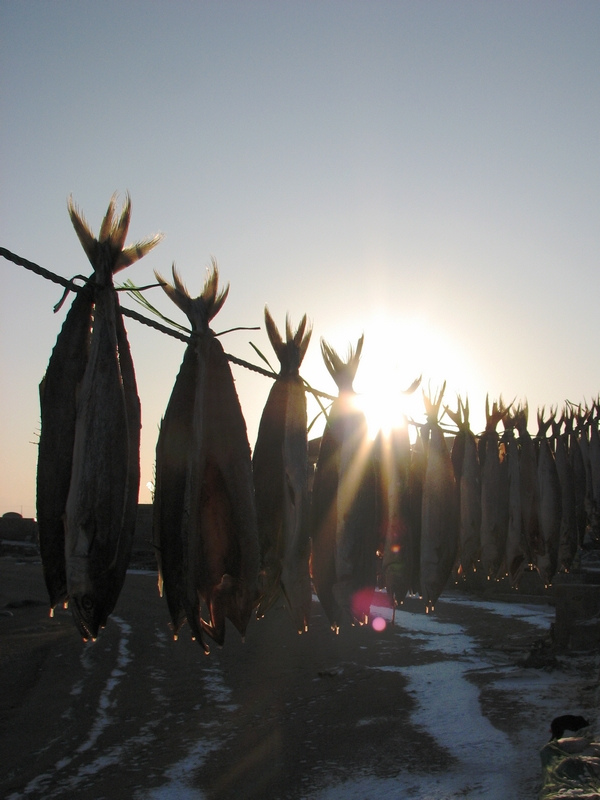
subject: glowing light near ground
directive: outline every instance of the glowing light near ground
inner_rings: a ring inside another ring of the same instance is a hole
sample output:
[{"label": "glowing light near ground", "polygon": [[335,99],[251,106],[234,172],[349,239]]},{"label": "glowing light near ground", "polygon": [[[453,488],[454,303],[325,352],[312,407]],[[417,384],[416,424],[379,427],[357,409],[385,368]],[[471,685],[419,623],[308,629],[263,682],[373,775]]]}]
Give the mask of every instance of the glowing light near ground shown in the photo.
[{"label": "glowing light near ground", "polygon": [[375,589],[373,588],[367,587],[356,592],[352,598],[352,612],[355,619],[360,620],[365,620],[369,618],[371,611],[371,606],[375,599]]}]

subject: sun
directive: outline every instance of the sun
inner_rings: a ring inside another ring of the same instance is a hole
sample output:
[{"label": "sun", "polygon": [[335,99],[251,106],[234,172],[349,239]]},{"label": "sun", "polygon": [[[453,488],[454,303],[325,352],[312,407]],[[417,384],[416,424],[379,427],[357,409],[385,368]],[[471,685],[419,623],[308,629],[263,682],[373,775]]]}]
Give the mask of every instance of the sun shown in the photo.
[{"label": "sun", "polygon": [[439,329],[422,315],[398,319],[382,313],[372,317],[365,326],[365,343],[354,386],[357,393],[357,403],[365,414],[370,437],[374,438],[380,430],[385,433],[406,425],[406,418],[421,422],[425,419],[421,386],[410,395],[405,392],[422,375],[422,387],[437,392],[445,380],[447,384],[445,399],[452,408],[458,392],[464,397],[477,386],[478,380],[466,354],[447,332]]},{"label": "sun", "polygon": [[[415,405],[415,398],[404,394],[410,384],[402,384],[398,375],[392,381],[389,375],[383,377],[374,370],[367,384],[363,381],[356,380],[357,390],[356,405],[366,416],[369,438],[374,439],[380,430],[387,435],[394,429],[400,428],[406,425],[406,419],[414,416],[411,407]],[[417,404],[420,397],[420,388],[417,395]],[[365,369],[365,373],[372,370]],[[363,384],[366,388],[360,389]]]}]

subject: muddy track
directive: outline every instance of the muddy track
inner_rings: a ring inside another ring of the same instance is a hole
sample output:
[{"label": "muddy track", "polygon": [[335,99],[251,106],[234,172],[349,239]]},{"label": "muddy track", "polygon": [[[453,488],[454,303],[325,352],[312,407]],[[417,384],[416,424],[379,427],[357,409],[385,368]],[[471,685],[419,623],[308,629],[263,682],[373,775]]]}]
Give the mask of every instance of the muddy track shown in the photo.
[{"label": "muddy track", "polygon": [[[74,793],[82,799],[160,797],[161,787],[179,788],[182,797],[198,788],[207,800],[316,797],[323,787],[364,774],[387,780],[399,775],[442,775],[458,768],[460,757],[418,722],[418,699],[410,684],[411,669],[434,675],[439,666],[453,660],[477,691],[482,714],[522,752],[525,732],[532,742],[519,767],[528,766],[523,797],[531,796],[539,779],[539,748],[547,741],[548,703],[530,688],[544,671],[519,667],[545,632],[522,619],[502,617],[479,607],[441,600],[435,614],[437,638],[403,629],[402,623],[378,633],[369,628],[354,628],[333,636],[316,603],[310,632],[298,637],[284,608],[275,608],[262,621],[251,623],[245,643],[230,626],[224,646],[205,656],[184,627],[176,643],[170,635],[166,605],[159,599],[154,575],[129,573],[114,615],[96,642],[82,644],[67,611],[48,619],[40,565],[3,557],[0,561],[0,795],[9,798],[31,797],[58,798]],[[596,662],[564,661],[554,673],[564,677],[563,695],[574,703],[593,702]],[[454,714],[447,685],[439,700],[441,712]],[[429,623],[415,603],[407,620]],[[432,679],[432,701],[440,689]],[[461,646],[468,635],[468,652]]]}]

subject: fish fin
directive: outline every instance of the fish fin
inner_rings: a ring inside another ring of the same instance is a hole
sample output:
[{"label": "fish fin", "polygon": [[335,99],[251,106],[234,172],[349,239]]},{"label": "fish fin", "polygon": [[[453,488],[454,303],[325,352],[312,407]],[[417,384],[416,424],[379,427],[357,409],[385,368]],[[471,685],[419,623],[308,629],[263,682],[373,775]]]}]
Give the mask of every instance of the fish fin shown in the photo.
[{"label": "fish fin", "polygon": [[126,197],[119,219],[114,219],[109,229],[107,239],[113,248],[118,252],[122,251],[124,246],[130,222],[131,212],[131,201],[129,193],[126,193]]},{"label": "fish fin", "polygon": [[102,222],[98,238],[99,242],[103,243],[110,240],[115,221],[114,223],[116,203],[117,194],[115,191],[111,198],[104,218]]},{"label": "fish fin", "polygon": [[307,327],[307,315],[304,314],[294,334],[288,314],[286,317],[286,334],[288,343],[292,343],[298,348],[304,348],[304,352],[312,334],[312,330],[311,326]]},{"label": "fish fin", "polygon": [[265,306],[264,313],[266,331],[270,342],[279,360],[281,361],[285,347],[283,341],[282,337],[269,311],[267,306]]},{"label": "fish fin", "polygon": [[293,338],[294,343],[298,350],[298,359],[299,365],[302,363],[308,347],[312,334],[312,326],[307,327],[307,318],[305,313],[302,319]]},{"label": "fish fin", "polygon": [[97,248],[97,242],[92,231],[83,214],[76,205],[73,200],[72,196],[69,196],[68,203],[68,209],[72,224],[89,261],[93,266]]},{"label": "fish fin", "polygon": [[422,374],[416,379],[415,379],[408,389],[405,390],[401,393],[408,396],[412,395],[420,385],[422,380]]},{"label": "fish fin", "polygon": [[463,411],[463,415],[465,427],[468,429],[469,427],[469,405],[468,396],[465,404],[463,404],[459,396],[459,401],[462,405]]},{"label": "fish fin", "polygon": [[458,398],[458,408],[456,412],[452,411],[447,405],[444,406],[445,412],[450,418],[458,428],[460,431],[462,428],[462,420],[461,409],[460,398]]},{"label": "fish fin", "polygon": [[134,263],[143,257],[162,241],[164,235],[160,233],[129,246],[121,251],[119,255],[113,272],[117,272]]},{"label": "fish fin", "polygon": [[209,321],[213,319],[221,309],[229,293],[229,284],[219,292],[218,289],[218,282],[219,274],[216,259],[211,258],[211,270],[207,279],[201,296],[207,307],[207,315]]}]

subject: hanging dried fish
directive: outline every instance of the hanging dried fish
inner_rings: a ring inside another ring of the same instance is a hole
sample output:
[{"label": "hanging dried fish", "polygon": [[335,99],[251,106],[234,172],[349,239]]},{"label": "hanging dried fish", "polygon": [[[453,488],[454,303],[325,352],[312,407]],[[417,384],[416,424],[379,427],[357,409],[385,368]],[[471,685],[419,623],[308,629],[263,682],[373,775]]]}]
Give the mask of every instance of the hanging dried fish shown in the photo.
[{"label": "hanging dried fish", "polygon": [[551,449],[546,434],[551,424],[554,414],[545,422],[543,418],[544,408],[538,414],[538,467],[537,474],[538,496],[538,513],[543,550],[536,557],[536,566],[545,585],[549,585],[556,571],[557,566],[561,519],[562,503],[560,483],[554,455]]},{"label": "hanging dried fish", "polygon": [[381,569],[384,584],[394,606],[401,604],[416,580],[413,574],[415,552],[415,540],[410,512],[410,478],[411,450],[407,419],[403,425],[390,431],[389,435],[381,435],[381,484],[382,500],[383,548]]},{"label": "hanging dried fish", "polygon": [[575,416],[571,409],[564,417],[568,456],[573,480],[575,500],[575,513],[577,532],[577,546],[581,546],[584,540],[586,525],[586,508],[585,504],[586,492],[586,470],[581,450],[578,436],[574,429]]},{"label": "hanging dried fish", "polygon": [[73,202],[69,201],[69,212],[78,237],[94,269],[94,279],[87,283],[93,295],[93,316],[84,373],[77,387],[76,414],[70,483],[65,509],[65,561],[67,590],[76,626],[84,639],[95,638],[113,609],[123,584],[131,551],[139,486],[139,447],[141,418],[134,371],[118,299],[113,283],[113,275],[142,257],[161,240],[159,235],[124,249],[132,205],[128,196],[118,219],[113,195],[97,240]]},{"label": "hanging dried fish", "polygon": [[409,513],[411,537],[411,559],[412,565],[410,570],[411,582],[409,589],[410,593],[416,595],[421,594],[420,570],[423,492],[427,463],[427,459],[424,442],[429,440],[429,428],[425,425],[417,427],[416,440],[412,447],[409,477]]},{"label": "hanging dried fish", "polygon": [[488,578],[496,579],[503,565],[505,556],[508,518],[508,502],[506,494],[506,483],[502,481],[499,447],[499,436],[496,429],[498,424],[509,412],[499,403],[494,402],[490,413],[489,399],[486,395],[486,428],[478,442],[478,452],[481,469],[481,498],[482,511],[481,534],[481,564]]},{"label": "hanging dried fish", "polygon": [[445,389],[445,382],[439,394],[434,400],[423,392],[430,438],[427,450],[427,464],[423,489],[420,570],[421,593],[428,612],[433,610],[439,596],[451,575],[457,554],[459,531],[456,485],[452,463],[444,435],[438,421],[439,410]]},{"label": "hanging dried fish", "polygon": [[592,511],[590,517],[590,521],[595,541],[600,538],[600,434],[599,429],[600,407],[597,401],[595,402],[589,416],[589,453],[591,488],[591,505]]},{"label": "hanging dried fish", "polygon": [[310,341],[312,330],[306,330],[306,314],[293,334],[290,322],[286,317],[286,341],[284,342],[267,308],[265,308],[265,323],[269,339],[280,363],[280,371],[272,387],[262,414],[252,461],[261,559],[260,586],[261,599],[256,616],[263,616],[282,593],[299,633],[308,629],[312,599],[312,591],[309,566],[310,552],[309,532],[307,410],[304,384],[298,372]]},{"label": "hanging dried fish", "polygon": [[580,407],[577,414],[577,422],[576,429],[578,437],[578,442],[585,473],[585,494],[584,501],[586,520],[586,532],[589,523],[592,519],[594,507],[593,494],[593,486],[590,456],[589,423],[590,419],[590,413],[589,409],[583,409]]},{"label": "hanging dried fish", "polygon": [[[224,642],[226,617],[244,635],[257,595],[259,551],[250,454],[245,424],[227,358],[209,323],[223,305],[229,289],[218,292],[218,270],[214,261],[200,297],[192,299],[173,265],[173,286],[156,274],[166,293],[187,316],[192,327],[192,335],[161,428],[157,445],[156,479],[153,536],[160,569],[159,585],[164,586],[175,635],[186,617],[195,638],[208,651],[203,632],[220,644]],[[202,618],[201,602],[208,608],[209,620]]]},{"label": "hanging dried fish", "polygon": [[505,429],[502,439],[505,450],[504,463],[507,471],[508,485],[508,518],[505,559],[508,576],[513,587],[517,587],[525,570],[531,562],[528,544],[523,527],[523,520],[521,500],[521,483],[519,457],[519,446],[514,431],[519,412],[518,408],[513,415],[507,414],[504,421]]},{"label": "hanging dried fish", "polygon": [[461,574],[466,575],[473,572],[480,557],[481,545],[481,473],[475,435],[470,428],[469,419],[469,403],[463,404],[459,396],[457,412],[452,412],[447,406],[445,410],[458,427],[458,431],[452,446],[451,456],[457,489],[459,516],[459,557]]},{"label": "hanging dried fish", "polygon": [[553,418],[552,423],[556,467],[560,484],[561,496],[561,516],[559,537],[557,571],[569,571],[577,549],[578,540],[575,484],[572,466],[569,456],[568,447],[569,434],[568,429],[561,433],[562,420],[557,423]]},{"label": "hanging dried fish", "polygon": [[518,442],[519,448],[519,471],[522,526],[530,563],[534,563],[537,554],[543,552],[543,544],[540,531],[538,504],[537,459],[535,444],[528,430],[528,406],[526,402],[515,414],[515,426],[519,434]]},{"label": "hanging dried fish", "polygon": [[[186,589],[185,567],[187,560],[184,548],[184,517],[190,512],[186,508],[186,487],[191,456],[195,393],[198,376],[198,360],[194,346],[190,344],[186,349],[161,425],[156,449],[154,498],[153,507],[153,541],[158,567],[159,594],[165,595],[171,619],[172,630],[175,638],[186,619],[184,600]],[[203,641],[200,634],[198,641]]]},{"label": "hanging dried fish", "polygon": [[332,627],[337,630],[342,622],[355,621],[362,623],[369,610],[361,600],[362,592],[368,593],[374,590],[376,583],[378,538],[379,532],[376,472],[364,414],[358,408],[352,386],[362,351],[363,339],[361,335],[355,351],[351,349],[345,363],[325,341],[321,342],[322,355],[326,366],[338,387],[339,395],[332,404],[322,439],[313,485],[311,526],[312,536],[312,574],[318,597]]}]

